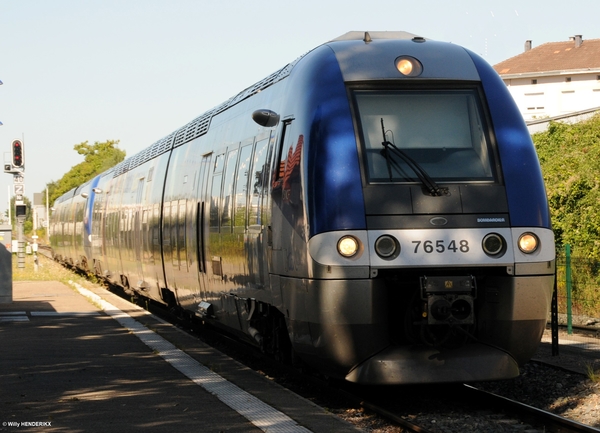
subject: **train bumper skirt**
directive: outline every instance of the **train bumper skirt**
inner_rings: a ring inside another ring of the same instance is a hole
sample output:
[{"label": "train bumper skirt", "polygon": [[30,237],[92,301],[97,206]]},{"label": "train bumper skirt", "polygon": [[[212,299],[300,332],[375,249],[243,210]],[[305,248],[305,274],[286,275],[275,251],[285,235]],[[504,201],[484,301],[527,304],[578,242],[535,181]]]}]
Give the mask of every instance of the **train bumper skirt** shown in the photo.
[{"label": "train bumper skirt", "polygon": [[474,343],[455,349],[444,349],[440,350],[430,347],[402,346],[391,346],[360,364],[349,373],[345,379],[355,383],[382,385],[437,383],[486,381],[513,378],[519,375],[518,363],[507,353],[498,349],[479,343]]}]

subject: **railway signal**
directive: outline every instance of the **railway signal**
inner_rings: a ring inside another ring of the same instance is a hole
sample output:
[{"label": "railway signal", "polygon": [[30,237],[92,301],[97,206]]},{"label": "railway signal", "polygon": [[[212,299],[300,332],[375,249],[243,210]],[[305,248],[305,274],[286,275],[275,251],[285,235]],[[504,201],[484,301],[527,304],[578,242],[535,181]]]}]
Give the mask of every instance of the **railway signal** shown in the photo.
[{"label": "railway signal", "polygon": [[4,169],[4,173],[9,173],[15,175],[21,175],[24,171],[24,144],[23,140],[19,139],[13,139],[10,146],[11,155],[11,159],[7,162],[5,158]]},{"label": "railway signal", "polygon": [[15,211],[17,230],[18,248],[17,252],[18,264],[18,268],[24,268],[25,258],[25,245],[23,233],[23,228],[26,217],[27,208],[24,202],[24,173],[25,169],[24,164],[24,147],[23,140],[15,139],[11,143],[11,158],[10,162],[4,164],[4,172],[13,175],[15,200]]},{"label": "railway signal", "polygon": [[12,163],[13,167],[21,168],[24,164],[24,152],[22,140],[16,139],[13,140],[11,145],[12,155]]}]

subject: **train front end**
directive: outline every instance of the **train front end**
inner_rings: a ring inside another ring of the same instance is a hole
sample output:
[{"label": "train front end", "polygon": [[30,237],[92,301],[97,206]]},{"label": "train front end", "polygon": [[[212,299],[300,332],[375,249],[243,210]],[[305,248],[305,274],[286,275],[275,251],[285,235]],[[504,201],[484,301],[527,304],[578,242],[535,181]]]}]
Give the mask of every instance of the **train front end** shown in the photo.
[{"label": "train front end", "polygon": [[430,383],[493,380],[518,376],[518,367],[528,360],[538,347],[548,315],[554,280],[555,247],[541,171],[528,131],[503,82],[484,60],[457,45],[434,42],[418,37],[351,33],[315,51],[305,63],[319,65],[306,78],[313,90],[306,105],[310,125],[304,141],[306,207],[308,238],[308,278],[282,280],[282,297],[295,308],[287,310],[290,333],[296,350],[322,370],[353,382],[375,384]]}]

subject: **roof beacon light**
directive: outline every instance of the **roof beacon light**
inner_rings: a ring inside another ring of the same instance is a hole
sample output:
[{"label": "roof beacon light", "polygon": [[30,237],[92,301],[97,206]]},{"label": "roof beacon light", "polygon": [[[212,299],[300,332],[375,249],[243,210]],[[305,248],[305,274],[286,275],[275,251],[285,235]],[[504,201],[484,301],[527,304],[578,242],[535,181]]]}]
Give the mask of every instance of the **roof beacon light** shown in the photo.
[{"label": "roof beacon light", "polygon": [[399,56],[395,61],[396,69],[403,75],[407,77],[415,77],[420,75],[423,71],[423,67],[421,63],[413,57],[405,56]]}]

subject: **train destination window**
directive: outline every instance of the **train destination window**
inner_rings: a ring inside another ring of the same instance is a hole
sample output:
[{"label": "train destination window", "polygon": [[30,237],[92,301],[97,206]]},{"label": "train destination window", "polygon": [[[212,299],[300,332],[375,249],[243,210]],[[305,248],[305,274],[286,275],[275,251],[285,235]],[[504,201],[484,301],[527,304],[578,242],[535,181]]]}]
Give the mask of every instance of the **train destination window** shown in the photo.
[{"label": "train destination window", "polygon": [[493,166],[493,156],[486,136],[476,89],[449,90],[356,91],[355,95],[363,141],[363,153],[365,157],[367,181],[371,183],[392,182],[418,182],[421,176],[416,171],[420,169],[436,181],[494,181]]}]

